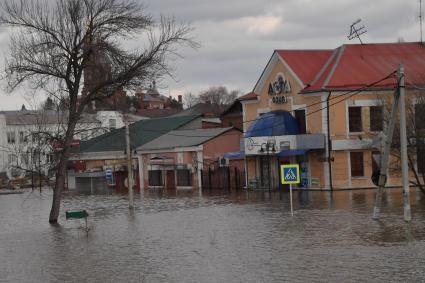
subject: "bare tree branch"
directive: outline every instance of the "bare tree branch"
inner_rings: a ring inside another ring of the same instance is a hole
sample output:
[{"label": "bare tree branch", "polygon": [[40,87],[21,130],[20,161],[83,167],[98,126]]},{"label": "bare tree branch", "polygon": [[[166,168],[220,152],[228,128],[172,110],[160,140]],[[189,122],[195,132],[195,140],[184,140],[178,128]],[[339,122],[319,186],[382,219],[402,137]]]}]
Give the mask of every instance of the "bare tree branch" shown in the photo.
[{"label": "bare tree branch", "polygon": [[[13,32],[11,39],[11,55],[6,61],[6,77],[10,92],[27,83],[34,89],[48,89],[53,96],[60,98],[68,113],[62,141],[64,148],[59,154],[52,208],[49,221],[53,223],[58,221],[61,193],[64,186],[66,167],[70,152],[69,148],[76,130],[76,124],[88,104],[92,101],[106,98],[123,88],[133,88],[145,85],[148,81],[172,74],[172,67],[166,62],[172,56],[178,56],[178,46],[188,46],[195,49],[198,45],[189,35],[193,28],[186,24],[178,24],[171,18],[162,17],[156,25],[151,16],[145,12],[145,7],[136,0],[58,0],[53,3],[48,0],[2,0],[1,5],[0,24],[12,28]],[[96,80],[82,92],[83,74],[95,68],[94,61],[104,60],[109,69],[106,75],[94,72]],[[135,50],[126,50],[122,45],[123,40],[134,39],[145,32],[147,38],[143,48]]]}]

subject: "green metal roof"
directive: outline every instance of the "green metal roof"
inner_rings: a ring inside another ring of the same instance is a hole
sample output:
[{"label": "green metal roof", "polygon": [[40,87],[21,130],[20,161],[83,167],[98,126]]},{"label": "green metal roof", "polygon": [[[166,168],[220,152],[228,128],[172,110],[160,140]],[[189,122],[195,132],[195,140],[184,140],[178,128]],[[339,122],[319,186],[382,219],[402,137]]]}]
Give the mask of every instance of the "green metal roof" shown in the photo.
[{"label": "green metal roof", "polygon": [[232,129],[231,126],[227,128],[217,128],[199,129],[177,130],[171,131],[141,146],[136,150],[155,150],[195,146],[202,144]]},{"label": "green metal roof", "polygon": [[[193,115],[189,116],[171,117],[162,118],[141,120],[130,125],[130,133],[131,147],[136,148],[155,139],[156,138],[170,131],[177,129],[200,116],[198,115]],[[81,143],[80,149],[79,153],[86,152],[124,151],[125,149],[125,127],[117,129],[102,135]]]}]

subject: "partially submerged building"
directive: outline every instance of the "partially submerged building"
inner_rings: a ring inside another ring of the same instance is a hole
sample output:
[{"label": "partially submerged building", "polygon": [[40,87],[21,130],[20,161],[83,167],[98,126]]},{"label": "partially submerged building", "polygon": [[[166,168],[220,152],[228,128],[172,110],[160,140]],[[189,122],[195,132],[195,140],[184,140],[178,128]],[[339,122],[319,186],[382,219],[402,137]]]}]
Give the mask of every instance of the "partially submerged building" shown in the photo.
[{"label": "partially submerged building", "polygon": [[[344,45],[332,50],[275,50],[252,91],[238,99],[242,102],[245,139],[245,155],[248,183],[255,187],[280,186],[280,164],[297,163],[301,169],[301,186],[307,188],[334,189],[372,187],[371,175],[379,166],[380,147],[379,134],[385,129],[384,114],[397,88],[396,72],[400,64],[404,64],[409,109],[421,109],[419,97],[423,97],[422,89],[425,85],[425,47],[420,43],[385,43],[381,44],[362,44]],[[396,169],[390,172],[389,185],[400,185],[400,180]],[[419,155],[423,154],[420,149],[412,155],[414,166],[423,167]],[[421,115],[421,111],[413,111],[416,118]]]},{"label": "partially submerged building", "polygon": [[139,161],[139,175],[141,188],[165,188],[169,189],[180,188],[202,188],[202,170],[208,170],[213,166],[220,166],[218,161],[225,153],[240,150],[240,141],[242,137],[242,131],[234,128],[213,128],[201,129],[197,128],[186,130],[177,130],[171,131],[137,148],[137,154]]}]

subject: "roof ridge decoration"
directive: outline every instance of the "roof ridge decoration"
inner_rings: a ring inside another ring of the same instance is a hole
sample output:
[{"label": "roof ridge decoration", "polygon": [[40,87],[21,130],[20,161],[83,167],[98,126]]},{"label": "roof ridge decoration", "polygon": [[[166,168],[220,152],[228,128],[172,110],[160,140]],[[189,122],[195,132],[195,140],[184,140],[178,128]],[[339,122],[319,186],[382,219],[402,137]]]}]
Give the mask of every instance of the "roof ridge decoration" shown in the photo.
[{"label": "roof ridge decoration", "polygon": [[343,45],[337,48],[338,51],[337,56],[337,57],[333,66],[323,84],[323,88],[325,88],[328,84],[333,75],[334,74],[337,67],[343,54],[345,50],[345,45]]},{"label": "roof ridge decoration", "polygon": [[309,83],[308,83],[307,87],[313,85],[315,85],[319,80],[322,76],[330,64],[334,59],[337,53],[337,49],[334,49],[331,55],[324,65],[322,67],[319,72],[318,72],[313,80]]}]

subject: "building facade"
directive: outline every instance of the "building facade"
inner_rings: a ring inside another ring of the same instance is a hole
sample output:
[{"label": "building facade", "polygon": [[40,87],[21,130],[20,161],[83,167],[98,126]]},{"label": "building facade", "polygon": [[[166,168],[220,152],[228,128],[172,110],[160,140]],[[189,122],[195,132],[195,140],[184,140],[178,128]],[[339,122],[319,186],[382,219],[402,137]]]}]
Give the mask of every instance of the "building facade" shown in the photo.
[{"label": "building facade", "polygon": [[[39,172],[44,175],[48,175],[53,163],[55,148],[59,145],[53,141],[63,134],[67,119],[67,112],[63,111],[47,110],[26,110],[24,106],[21,110],[15,111],[0,111],[0,172],[5,172],[9,178],[26,175],[29,172]],[[124,127],[124,119],[132,123],[143,118],[134,115],[126,114],[122,114],[116,111],[100,111],[95,114],[84,113],[76,125],[73,146],[78,147],[81,141],[85,141],[120,127]]]},{"label": "building facade", "polygon": [[[413,105],[422,95],[420,88],[425,85],[425,77],[421,75],[425,70],[425,47],[418,43],[390,43],[384,44],[344,45],[332,50],[275,50],[252,92],[238,99],[242,102],[245,139],[245,153],[247,180],[249,185],[259,187],[278,187],[280,182],[279,165],[287,163],[299,163],[303,188],[335,189],[372,187],[371,175],[379,166],[382,132],[385,128],[385,114],[390,107],[393,95],[397,87],[396,72],[400,64],[404,64],[408,102],[412,109],[419,108]],[[388,185],[401,185],[396,168],[390,174]]]},{"label": "building facade", "polygon": [[226,152],[239,150],[242,133],[240,130],[232,128],[213,128],[201,129],[179,130],[169,132],[148,143],[137,148],[139,164],[139,177],[141,189],[152,188],[183,189],[202,189],[202,170],[208,170],[213,163],[217,166],[219,158],[223,157]]}]

